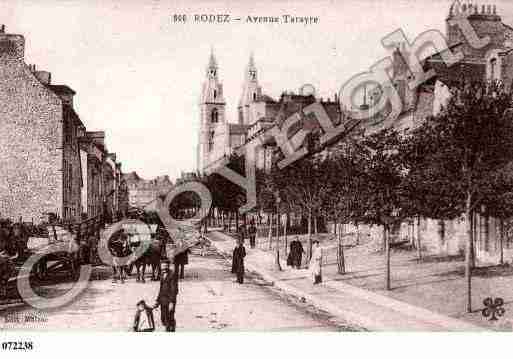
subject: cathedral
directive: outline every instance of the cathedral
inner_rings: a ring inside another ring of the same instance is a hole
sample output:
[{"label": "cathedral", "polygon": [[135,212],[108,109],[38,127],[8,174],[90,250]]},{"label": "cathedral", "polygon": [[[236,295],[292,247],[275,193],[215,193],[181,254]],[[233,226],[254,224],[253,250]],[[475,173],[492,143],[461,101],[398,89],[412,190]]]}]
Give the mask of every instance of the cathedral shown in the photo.
[{"label": "cathedral", "polygon": [[[258,81],[258,72],[252,54],[244,74],[244,80],[240,100],[238,104],[238,118],[236,123],[229,122],[226,117],[226,104],[223,92],[223,88],[216,59],[212,51],[209,59],[200,98],[200,124],[197,153],[197,172],[202,173],[225,157],[230,155],[235,148],[244,144],[247,138],[255,131],[271,124],[280,106],[278,102],[263,93]],[[270,152],[263,149],[258,153],[257,164],[263,168],[270,159]]]}]

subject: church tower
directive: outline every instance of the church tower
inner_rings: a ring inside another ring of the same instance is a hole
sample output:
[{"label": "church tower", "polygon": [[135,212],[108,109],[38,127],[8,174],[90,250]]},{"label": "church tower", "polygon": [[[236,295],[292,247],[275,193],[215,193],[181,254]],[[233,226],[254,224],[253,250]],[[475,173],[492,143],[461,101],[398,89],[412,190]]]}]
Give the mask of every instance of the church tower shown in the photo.
[{"label": "church tower", "polygon": [[202,89],[200,101],[200,125],[198,146],[197,171],[202,173],[204,169],[211,161],[216,159],[214,155],[216,131],[216,129],[220,130],[226,121],[225,114],[225,103],[222,84],[219,79],[217,62],[212,50],[211,52],[208,65],[206,69],[206,77]]},{"label": "church tower", "polygon": [[239,124],[249,125],[253,122],[251,118],[250,109],[250,104],[261,101],[262,94],[262,90],[258,83],[257,72],[256,66],[255,66],[253,54],[251,54],[250,57],[249,62],[246,69],[244,82],[241,97],[239,102],[238,109]]}]

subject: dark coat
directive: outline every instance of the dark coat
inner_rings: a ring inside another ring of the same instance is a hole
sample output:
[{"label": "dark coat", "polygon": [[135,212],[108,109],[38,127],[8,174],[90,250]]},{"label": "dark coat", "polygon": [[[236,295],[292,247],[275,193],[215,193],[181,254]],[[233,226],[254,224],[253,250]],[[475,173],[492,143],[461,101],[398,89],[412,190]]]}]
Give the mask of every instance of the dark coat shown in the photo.
[{"label": "dark coat", "polygon": [[162,305],[172,303],[176,303],[176,299],[178,294],[178,282],[175,275],[171,275],[168,273],[167,275],[163,276],[160,283],[160,287],[156,302]]},{"label": "dark coat", "polygon": [[190,249],[188,249],[176,255],[174,259],[174,263],[178,265],[184,265],[188,264],[188,254],[190,253]]},{"label": "dark coat", "polygon": [[253,237],[256,236],[257,229],[255,225],[250,225],[248,229],[248,235],[249,237]]},{"label": "dark coat", "polygon": [[244,270],[244,258],[246,255],[245,247],[243,246],[238,246],[234,249],[233,254],[232,269],[232,273],[236,273],[245,271]]}]

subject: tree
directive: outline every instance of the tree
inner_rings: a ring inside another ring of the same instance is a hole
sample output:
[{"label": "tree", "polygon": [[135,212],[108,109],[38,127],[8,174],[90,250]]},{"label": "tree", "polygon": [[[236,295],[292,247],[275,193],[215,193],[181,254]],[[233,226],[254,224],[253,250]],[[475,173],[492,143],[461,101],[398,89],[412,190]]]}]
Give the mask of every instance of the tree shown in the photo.
[{"label": "tree", "polygon": [[395,129],[385,129],[362,138],[362,145],[365,150],[361,152],[361,164],[362,162],[361,181],[358,204],[362,222],[383,226],[383,244],[385,252],[385,262],[386,266],[385,279],[385,286],[386,290],[391,290],[390,277],[390,227],[401,219],[401,209],[403,204],[401,200],[401,186],[404,169],[399,151],[401,137]]},{"label": "tree", "polygon": [[413,131],[407,139],[409,143],[407,147],[416,149],[415,158],[409,162],[409,195],[424,203],[420,211],[434,217],[439,209],[447,216],[453,217],[463,215],[467,229],[465,277],[467,288],[467,311],[471,313],[471,275],[473,264],[473,234],[471,222],[473,211],[491,196],[499,198],[506,194],[505,188],[499,179],[498,174],[513,158],[513,114],[509,108],[510,96],[506,95],[498,84],[473,84],[465,83],[455,90],[445,109],[436,116],[429,119],[421,126]]},{"label": "tree", "polygon": [[322,155],[315,155],[303,158],[280,170],[275,164],[271,170],[271,177],[274,188],[279,192],[280,196],[290,207],[297,208],[301,208],[308,217],[308,238],[309,242],[308,249],[308,258],[311,258],[312,248],[312,220],[318,213],[321,208],[327,194],[329,185],[325,179],[325,173],[321,170],[322,159]]},{"label": "tree", "polygon": [[359,205],[360,197],[360,193],[363,188],[362,161],[362,155],[364,151],[353,139],[348,138],[343,142],[341,142],[331,149],[327,157],[324,161],[324,166],[326,175],[326,179],[330,184],[327,200],[325,204],[328,215],[333,219],[338,243],[337,249],[338,272],[343,275],[346,271],[343,244],[343,234],[341,229],[337,230],[337,225],[353,222],[358,223],[364,214],[364,208]]}]

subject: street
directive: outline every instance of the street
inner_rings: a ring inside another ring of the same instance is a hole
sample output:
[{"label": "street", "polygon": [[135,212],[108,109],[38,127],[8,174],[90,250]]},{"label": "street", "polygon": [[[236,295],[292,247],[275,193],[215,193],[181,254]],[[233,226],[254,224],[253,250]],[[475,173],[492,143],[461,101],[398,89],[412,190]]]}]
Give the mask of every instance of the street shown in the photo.
[{"label": "street", "polygon": [[[180,282],[176,318],[178,331],[258,330],[273,331],[348,331],[353,329],[343,323],[333,321],[329,316],[296,299],[287,296],[261,280],[248,275],[243,285],[238,284],[230,272],[230,264],[223,258],[209,249],[206,256],[202,257],[194,250],[185,271],[185,279]],[[95,268],[96,278],[80,296],[67,306],[47,312],[41,312],[27,306],[7,309],[0,313],[0,329],[41,330],[80,330],[131,331],[136,302],[144,298],[149,305],[153,305],[158,291],[158,282],[151,282],[147,272],[147,283],[137,283],[132,275],[124,284],[112,283],[108,268]],[[72,284],[68,283],[48,286],[39,291],[49,296],[64,292]],[[159,308],[154,313],[157,330],[162,331]]]}]

